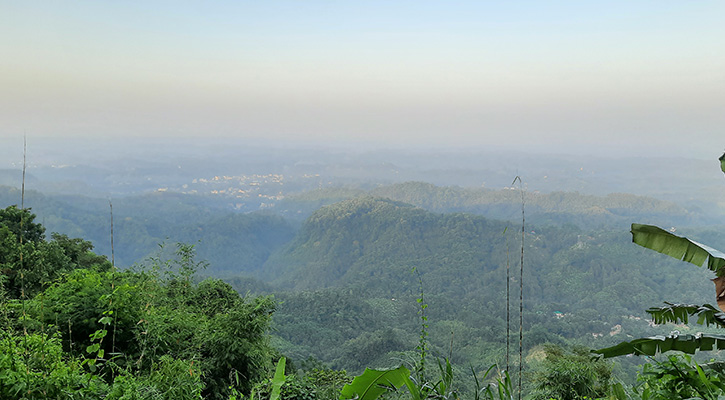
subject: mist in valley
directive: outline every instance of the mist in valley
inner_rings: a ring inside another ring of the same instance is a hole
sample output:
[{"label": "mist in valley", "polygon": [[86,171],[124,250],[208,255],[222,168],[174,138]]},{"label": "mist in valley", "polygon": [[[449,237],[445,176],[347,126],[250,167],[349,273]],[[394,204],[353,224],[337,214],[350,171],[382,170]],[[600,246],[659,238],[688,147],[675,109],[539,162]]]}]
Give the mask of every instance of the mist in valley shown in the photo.
[{"label": "mist in valley", "polygon": [[[590,350],[602,348],[606,356],[663,353],[668,349],[725,348],[719,329],[725,325],[711,279],[723,275],[725,256],[709,247],[725,249],[725,164],[721,164],[724,90],[722,3],[598,4],[462,2],[457,3],[314,2],[220,3],[199,6],[189,3],[1,4],[4,63],[0,67],[0,347],[0,397],[60,398],[81,393],[88,398],[207,398],[333,399],[358,397],[353,378],[370,368],[392,368],[388,373],[417,383],[394,397],[467,399],[483,387],[516,390],[527,400],[577,398],[692,398],[699,384],[725,392],[725,375],[713,365],[698,369],[708,356],[594,359]],[[670,366],[694,378],[674,390],[644,372],[655,369],[672,378]],[[659,226],[650,242],[633,240],[634,223]],[[521,380],[506,384],[504,372]]]}]

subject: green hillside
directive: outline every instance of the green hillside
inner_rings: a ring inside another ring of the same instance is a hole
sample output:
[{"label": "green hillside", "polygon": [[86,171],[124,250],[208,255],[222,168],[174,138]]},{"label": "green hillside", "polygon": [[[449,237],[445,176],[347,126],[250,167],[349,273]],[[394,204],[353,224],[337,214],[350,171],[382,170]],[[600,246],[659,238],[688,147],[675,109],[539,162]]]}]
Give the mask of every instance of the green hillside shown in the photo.
[{"label": "green hillside", "polygon": [[[492,219],[469,213],[440,213],[388,198],[360,196],[319,208],[299,227],[282,217],[269,214],[234,214],[200,204],[199,199],[170,193],[157,193],[114,201],[116,252],[141,257],[154,253],[162,236],[196,245],[199,257],[211,263],[205,274],[225,277],[229,285],[223,291],[275,295],[276,310],[271,317],[272,346],[296,366],[325,365],[357,374],[367,367],[393,366],[411,358],[421,336],[420,304],[427,304],[427,331],[432,356],[447,356],[458,366],[472,365],[477,371],[505,362],[507,264],[510,271],[512,344],[517,342],[520,244],[520,223]],[[669,333],[671,327],[651,327],[643,310],[666,300],[687,303],[704,303],[712,297],[711,275],[632,245],[627,230],[606,228],[587,229],[571,224],[539,224],[527,222],[525,235],[524,312],[524,347],[527,369],[537,366],[536,356],[544,343],[602,348],[635,337]],[[71,230],[72,237],[86,234],[108,238],[108,203],[103,199],[49,196],[30,191],[26,199],[38,213],[38,220]],[[621,203],[627,210],[657,210],[662,204],[642,198],[621,196]],[[688,229],[687,234],[716,245],[723,240],[717,229]],[[562,194],[557,207],[553,193],[544,198],[552,203],[550,210],[572,201],[585,207],[586,196]],[[90,243],[59,237],[49,243],[87,250]],[[619,368],[631,378],[638,359],[626,359]],[[615,205],[620,197],[590,198],[590,205],[602,200]],[[18,192],[10,189],[2,193],[9,202]],[[169,252],[150,262],[162,266]],[[703,328],[680,326],[679,330],[692,333]],[[449,188],[427,188],[444,194]],[[571,207],[572,214],[586,208]],[[180,275],[171,275],[170,286]],[[18,289],[9,292],[17,297]]]},{"label": "green hillside", "polygon": [[416,279],[409,274],[412,268],[419,267],[423,270],[447,269],[456,272],[440,284],[465,284],[473,274],[490,272],[503,264],[504,253],[495,255],[495,248],[504,248],[504,235],[505,223],[464,214],[434,214],[407,204],[369,197],[363,197],[341,202],[321,209],[310,216],[293,241],[265,264],[262,276],[283,286],[298,289],[311,289],[335,285],[355,284],[362,281],[385,285],[388,293],[398,292],[397,282],[413,283]]},{"label": "green hillside", "polygon": [[[511,268],[512,313],[516,311],[520,252],[520,191],[489,191],[411,183],[378,188],[371,191],[387,197],[372,197],[359,190],[346,189],[309,192],[303,196],[308,210],[331,199],[345,199],[315,210],[302,224],[271,213],[231,213],[195,196],[159,192],[114,200],[116,264],[129,265],[157,253],[159,243],[179,241],[196,245],[197,255],[210,264],[205,274],[224,278],[240,292],[275,294],[280,302],[274,318],[276,348],[298,363],[310,357],[353,372],[370,365],[393,365],[403,352],[415,348],[419,330],[416,303],[422,281],[430,319],[430,337],[436,354],[451,354],[456,362],[483,367],[503,360],[506,319],[506,264]],[[631,245],[623,220],[671,215],[694,222],[693,214],[673,204],[630,195],[588,196],[574,193],[526,194],[525,295],[524,343],[528,350],[541,343],[580,343],[600,348],[631,337],[669,332],[648,327],[643,310],[664,300],[697,303],[708,301],[712,289],[706,271],[692,270]],[[25,200],[49,230],[90,239],[101,254],[110,255],[110,218],[107,200],[78,196],[48,196],[29,190]],[[718,246],[723,239],[718,229],[684,229],[693,238]],[[18,202],[19,190],[4,187],[0,192],[0,200],[9,205]],[[473,213],[507,215],[508,221],[493,219]],[[510,329],[519,331],[515,317]],[[678,293],[676,300],[667,293]]]},{"label": "green hillside", "polygon": [[[420,291],[416,268],[422,280],[430,317],[431,339],[440,355],[451,351],[456,362],[478,366],[502,361],[505,338],[506,265],[508,256],[511,274],[512,305],[518,300],[520,245],[520,228],[514,224],[462,213],[440,214],[388,199],[362,197],[326,206],[312,214],[290,243],[271,256],[263,268],[261,277],[292,292],[277,294],[284,300],[274,318],[281,348],[298,358],[314,357],[333,363],[336,367],[356,370],[363,367],[347,354],[361,342],[377,341],[385,356],[377,352],[370,356],[378,363],[392,363],[395,353],[415,347],[417,324],[415,303]],[[570,226],[527,226],[525,242],[525,345],[527,349],[544,342],[585,344],[590,347],[603,347],[631,336],[667,333],[666,329],[655,329],[648,326],[643,310],[662,301],[702,303],[712,297],[709,272],[691,269],[633,246],[627,231],[585,230]],[[511,329],[518,332],[518,323],[514,321]]]},{"label": "green hillside", "polygon": [[[208,273],[216,275],[235,275],[259,269],[272,251],[293,238],[295,227],[279,216],[254,213],[248,214],[234,213],[207,202],[205,197],[164,192],[155,192],[144,195],[113,199],[115,260],[118,266],[127,267],[157,253],[160,244],[166,242],[182,242],[197,245],[198,256],[210,262]],[[74,237],[82,237],[93,242],[96,252],[110,257],[110,213],[109,200],[82,196],[53,196],[26,190],[25,205],[30,207],[49,232],[58,232]],[[0,186],[0,208],[20,203],[20,190],[13,188]]]}]

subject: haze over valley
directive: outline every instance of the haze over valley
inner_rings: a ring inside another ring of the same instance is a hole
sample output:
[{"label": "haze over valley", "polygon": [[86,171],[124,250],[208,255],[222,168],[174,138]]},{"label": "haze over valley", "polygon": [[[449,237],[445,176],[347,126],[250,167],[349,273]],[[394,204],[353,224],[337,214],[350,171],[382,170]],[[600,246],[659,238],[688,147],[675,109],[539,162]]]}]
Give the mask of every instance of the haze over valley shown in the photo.
[{"label": "haze over valley", "polygon": [[0,183],[0,399],[199,400],[421,400],[425,399],[546,400],[720,399],[725,395],[724,334],[725,248],[725,164],[722,129],[725,124],[725,3],[716,1],[510,2],[346,1],[186,2],[28,2],[0,3]]}]

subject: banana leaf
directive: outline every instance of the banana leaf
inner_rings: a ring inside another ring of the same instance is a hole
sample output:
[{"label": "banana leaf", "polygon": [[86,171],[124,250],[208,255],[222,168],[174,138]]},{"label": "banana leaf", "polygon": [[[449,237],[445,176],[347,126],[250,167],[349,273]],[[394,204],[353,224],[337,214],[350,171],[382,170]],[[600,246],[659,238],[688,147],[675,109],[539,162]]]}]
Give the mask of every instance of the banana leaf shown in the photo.
[{"label": "banana leaf", "polygon": [[696,265],[701,267],[707,262],[707,268],[714,272],[719,276],[725,274],[723,268],[725,265],[725,253],[700,243],[694,241],[685,237],[675,235],[656,226],[640,224],[632,224],[631,230],[633,242],[641,246]]},{"label": "banana leaf", "polygon": [[638,339],[628,342],[623,342],[617,345],[607,348],[592,351],[593,353],[601,355],[605,358],[609,358],[626,355],[642,355],[653,356],[658,353],[663,353],[671,350],[680,351],[689,354],[693,354],[697,351],[721,350],[725,348],[725,335],[707,334],[700,333],[693,335],[689,334],[681,335],[675,332],[667,336],[656,336]]},{"label": "banana leaf", "polygon": [[366,368],[363,374],[356,377],[351,383],[344,386],[340,394],[340,399],[375,400],[384,393],[396,390],[404,385],[409,379],[410,372],[405,366],[400,366],[396,368],[379,370]]},{"label": "banana leaf", "polygon": [[690,317],[696,317],[698,324],[707,326],[714,325],[721,327],[725,327],[725,313],[709,304],[700,305],[684,304],[677,304],[665,302],[666,306],[660,307],[653,307],[646,310],[647,313],[651,315],[654,323],[658,325],[668,323],[681,324],[679,323],[688,324]]},{"label": "banana leaf", "polygon": [[284,383],[286,379],[285,374],[286,357],[281,357],[278,362],[274,376],[272,382],[272,389],[271,393],[270,400],[279,400],[281,392],[281,388]]}]

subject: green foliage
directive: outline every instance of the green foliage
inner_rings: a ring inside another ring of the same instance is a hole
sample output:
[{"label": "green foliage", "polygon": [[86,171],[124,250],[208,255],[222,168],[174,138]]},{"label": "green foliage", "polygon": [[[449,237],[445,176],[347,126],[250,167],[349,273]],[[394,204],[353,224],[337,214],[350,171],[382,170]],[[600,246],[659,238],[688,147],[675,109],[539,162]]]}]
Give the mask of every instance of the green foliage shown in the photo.
[{"label": "green foliage", "polygon": [[581,347],[575,347],[568,349],[553,345],[544,345],[545,358],[535,371],[532,380],[534,387],[532,398],[544,400],[552,398],[563,400],[574,400],[603,397],[609,392],[611,373],[611,365],[601,360],[592,358],[588,349]]},{"label": "green foliage", "polygon": [[[686,355],[681,358],[671,355],[666,362],[656,362],[655,366],[645,364],[641,377],[644,382],[642,393],[642,399],[698,398],[709,399],[720,398],[725,389],[720,372],[709,375]],[[675,235],[655,226],[638,224],[632,224],[632,241],[641,246],[699,266],[706,264],[708,269],[716,273],[719,278],[715,279],[718,305],[722,307],[724,303],[719,282],[725,273],[725,254],[708,246],[696,242],[684,237]],[[693,355],[698,350],[718,350],[725,349],[725,335],[718,335],[698,333],[694,335],[683,334],[676,331],[667,336],[655,336],[621,343],[615,346],[595,351],[605,357],[610,357],[633,354],[652,355],[672,350]],[[682,322],[687,323],[690,316],[697,315],[699,324],[715,324],[722,327],[723,314],[708,303],[702,306],[667,303],[666,307],[648,309],[656,323],[671,322]],[[724,155],[720,158],[721,168],[725,172]]]},{"label": "green foliage", "polygon": [[[388,369],[366,369],[364,373],[357,377],[350,383],[346,385],[340,393],[340,399],[364,399],[373,400],[399,391],[404,385],[411,399],[416,400],[430,399],[451,400],[462,398],[466,398],[466,395],[461,395],[455,384],[454,369],[448,358],[443,361],[438,359],[440,377],[434,381],[419,381],[416,377],[412,376],[409,370],[404,366]],[[492,381],[482,387],[481,383],[472,367],[471,371],[476,387],[472,397],[476,400],[513,400],[514,392],[512,382],[506,370]],[[484,373],[482,380],[487,380],[491,372],[497,368],[494,364]]]},{"label": "green foliage", "polygon": [[[274,376],[259,384],[253,389],[251,399],[288,400],[318,400],[337,399],[337,394],[340,386],[339,375],[334,371],[323,371],[317,370],[316,377],[308,375],[301,377],[295,374],[289,375],[285,375],[285,356],[278,361]],[[342,373],[347,382],[346,374]],[[338,390],[330,390],[337,388]]]},{"label": "green foliage", "polygon": [[[293,374],[285,376],[280,388],[277,399],[286,400],[309,400],[336,399],[338,396],[324,397],[318,394],[318,387],[308,380]],[[251,390],[250,400],[262,400],[273,399],[273,394],[275,379],[267,379],[257,385]]]},{"label": "green foliage", "polygon": [[[375,364],[395,352],[418,345],[421,373],[426,365],[425,354],[448,354],[459,365],[471,361],[477,368],[501,360],[503,314],[502,223],[464,214],[439,215],[393,201],[363,197],[316,212],[293,243],[262,266],[272,252],[290,238],[292,229],[261,229],[269,221],[266,217],[239,215],[207,220],[194,213],[186,222],[180,218],[172,233],[195,243],[202,234],[214,241],[202,243],[218,257],[229,255],[227,263],[245,271],[264,269],[261,276],[281,276],[279,281],[293,287],[320,289],[314,292],[288,293],[275,321],[281,340],[298,360],[312,354],[334,363],[335,367]],[[52,240],[28,241],[21,246],[10,226],[0,227],[0,260],[5,260],[0,278],[10,297],[19,298],[20,288],[25,285],[28,300],[23,303],[23,323],[32,334],[43,329],[61,335],[66,362],[90,356],[87,369],[96,364],[98,383],[119,398],[164,398],[164,388],[186,388],[176,396],[219,398],[250,393],[255,384],[268,378],[273,359],[280,356],[271,348],[267,334],[275,304],[271,298],[241,298],[228,284],[212,279],[199,282],[194,276],[205,264],[194,261],[195,246],[177,246],[175,254],[156,257],[142,270],[110,273],[106,259],[92,254],[90,242],[53,234]],[[532,258],[542,261],[530,273],[531,296],[527,305],[526,348],[547,340],[561,340],[605,334],[600,343],[610,343],[609,330],[640,305],[667,291],[697,278],[678,274],[667,264],[653,272],[637,264],[650,264],[652,259],[626,249],[620,237],[602,232],[584,232],[574,227],[538,227],[529,234]],[[450,359],[438,361],[438,377],[413,373],[405,383],[410,396],[418,398],[466,398]],[[314,379],[314,373],[287,376],[279,391],[280,399],[326,399],[347,377],[329,371]],[[126,244],[145,256],[152,238],[163,237],[159,222],[149,210],[139,210],[119,224],[127,224]],[[683,320],[690,316],[717,322],[715,309],[672,307],[653,312],[653,318]],[[505,373],[486,386],[477,385],[476,398],[511,398],[511,381]],[[426,265],[424,277],[433,286],[425,300],[419,295],[420,320],[415,322],[416,281],[408,272],[415,265]],[[588,199],[569,194],[554,194],[536,199],[544,212]],[[2,302],[5,326],[19,327],[19,301]],[[85,224],[107,235],[104,224],[90,218]],[[608,199],[613,204],[642,201],[621,196]],[[441,195],[454,196],[457,188],[444,188]],[[636,334],[633,321],[621,334]],[[265,394],[270,395],[274,379],[269,379]],[[24,268],[17,263],[17,255],[23,254]],[[319,385],[329,382],[324,395]],[[427,303],[433,305],[428,322]],[[26,284],[17,283],[20,271]]]},{"label": "green foliage", "polygon": [[652,362],[644,365],[643,369],[639,376],[640,385],[636,389],[636,394],[647,400],[657,400],[686,399],[696,398],[706,400],[720,399],[725,392],[725,375],[721,369],[698,364],[687,355],[671,355],[662,361],[651,360]]},{"label": "green foliage", "polygon": [[252,392],[251,399],[288,400],[318,400],[337,399],[339,391],[343,384],[348,383],[349,381],[344,371],[340,371],[322,370],[316,369],[302,377],[294,374],[286,376],[284,372],[286,359],[283,356],[278,362],[274,376],[256,385]]},{"label": "green foliage", "polygon": [[19,239],[22,231],[22,242],[32,242],[37,243],[45,240],[45,228],[40,224],[34,222],[36,215],[31,213],[30,209],[21,209],[14,205],[0,210],[0,226],[4,226],[8,228],[12,234]]},{"label": "green foliage", "polygon": [[103,399],[107,389],[107,385],[96,376],[85,371],[80,360],[63,353],[60,338],[56,335],[49,336],[41,334],[11,335],[5,332],[0,339],[0,398],[7,399],[39,399],[43,398],[66,399]]},{"label": "green foliage", "polygon": [[400,366],[396,368],[376,370],[367,368],[363,374],[354,378],[352,382],[344,386],[340,394],[340,399],[375,400],[383,394],[388,392],[395,391],[404,385],[408,386],[414,399],[419,400],[415,396],[419,391],[409,378],[410,372],[405,366]]},{"label": "green foliage", "polygon": [[497,365],[491,365],[480,380],[478,378],[472,366],[471,369],[472,374],[475,383],[474,400],[512,400],[514,397],[514,391],[512,382],[508,373],[508,371],[504,371],[493,381],[482,387],[481,380],[486,380],[491,372],[497,369]]},{"label": "green foliage", "polygon": [[[129,399],[224,398],[235,390],[246,393],[265,376],[270,367],[274,352],[269,343],[268,333],[271,315],[275,308],[275,301],[269,297],[243,298],[228,285],[218,280],[208,279],[197,284],[194,273],[205,264],[194,261],[194,246],[179,245],[172,259],[151,259],[147,267],[132,271],[117,271],[95,267],[97,259],[89,256],[82,261],[88,247],[82,242],[62,238],[68,246],[80,250],[70,253],[79,256],[73,266],[93,264],[94,269],[72,269],[43,290],[34,298],[23,301],[13,300],[1,304],[9,326],[17,332],[30,331],[26,338],[44,331],[53,333],[59,351],[65,349],[65,356],[93,374],[92,378],[109,387],[109,398]],[[94,395],[105,395],[101,387]]]},{"label": "green foliage", "polygon": [[[116,351],[130,355],[137,354],[140,350],[135,338],[138,323],[142,318],[142,314],[148,298],[139,281],[140,277],[129,272],[98,271],[83,269],[77,269],[68,274],[64,281],[55,283],[43,292],[44,310],[43,315],[38,315],[45,323],[55,325],[56,329],[62,333],[65,346],[78,355],[82,354],[86,347],[91,345],[89,337],[108,325],[100,322],[105,312],[109,311],[109,301],[111,301],[114,313],[114,333],[117,346]],[[112,340],[107,340],[102,343],[106,353],[114,352]]]},{"label": "green foliage", "polygon": [[[418,271],[429,287],[426,294],[429,354],[448,355],[455,365],[473,364],[477,369],[504,362],[505,299],[505,224],[470,215],[456,214],[440,215],[382,199],[363,198],[332,205],[316,212],[301,229],[296,239],[267,263],[270,275],[275,274],[280,281],[302,291],[280,293],[276,297],[283,302],[274,316],[276,346],[295,362],[313,356],[336,367],[360,374],[365,366],[391,367],[391,352],[401,352],[419,346],[420,318],[415,318],[419,279],[409,271],[415,266],[425,266]],[[524,346],[526,351],[539,344],[548,342],[565,344],[571,341],[602,347],[617,344],[625,335],[648,336],[670,332],[659,328],[653,329],[640,319],[641,310],[654,302],[661,302],[663,294],[684,289],[682,301],[698,302],[704,298],[700,285],[709,271],[685,271],[674,260],[661,262],[657,269],[647,267],[659,259],[659,255],[646,253],[631,245],[626,234],[606,231],[582,231],[572,227],[536,227],[527,233],[528,251],[537,262],[535,268],[526,271],[528,296],[525,308]]]},{"label": "green foliage", "polygon": [[243,379],[238,386],[247,394],[255,382],[263,378],[271,365],[272,350],[268,342],[267,334],[271,315],[275,307],[274,300],[265,297],[239,303],[235,308],[226,313],[216,315],[209,320],[208,328],[199,335],[201,356],[208,391],[216,393],[223,393],[227,387],[230,374],[239,374]]},{"label": "green foliage", "polygon": [[[228,211],[227,204],[211,205],[208,197],[155,192],[143,195],[117,198],[113,202],[114,213],[115,259],[117,266],[127,267],[155,253],[158,244],[167,240],[172,242],[199,243],[198,253],[201,258],[211,262],[210,269],[218,276],[229,275],[258,270],[273,251],[290,240],[296,229],[286,220],[278,216],[255,213],[241,213]],[[82,237],[94,243],[98,254],[110,255],[108,200],[81,196],[45,196],[33,191],[26,191],[26,202],[31,204],[49,232],[59,232],[70,237]],[[10,204],[20,196],[14,189],[0,186],[0,208]]]},{"label": "green foliage", "polygon": [[94,247],[91,242],[78,238],[69,238],[66,234],[52,233],[51,235],[52,241],[62,248],[64,254],[70,258],[70,262],[74,265],[73,268],[93,269],[106,270],[112,268],[110,261],[104,256],[95,254],[92,251]]},{"label": "green foliage", "polygon": [[283,357],[281,357],[277,364],[274,376],[272,380],[272,390],[270,400],[279,400],[282,385],[285,383],[285,365],[286,359]]},{"label": "green foliage", "polygon": [[351,379],[345,371],[334,370],[326,368],[315,368],[305,374],[305,378],[315,389],[318,399],[324,400],[327,399],[337,399],[342,388],[347,384],[351,383]]},{"label": "green foliage", "polygon": [[645,311],[651,315],[652,319],[655,324],[673,323],[676,324],[685,324],[689,323],[689,319],[692,315],[697,317],[697,324],[706,326],[715,325],[719,327],[725,327],[725,314],[719,309],[709,304],[700,305],[680,304],[676,304],[665,302],[666,306],[662,307],[653,307]]},{"label": "green foliage", "polygon": [[119,375],[114,379],[113,384],[106,399],[111,400],[190,400],[201,399],[204,385],[202,378],[202,372],[193,361],[173,359],[169,356],[162,356],[153,365],[148,375],[142,374],[134,375],[128,370],[121,370]]},{"label": "green foliage", "polygon": [[632,239],[634,243],[680,260],[688,262],[698,266],[702,266],[707,262],[707,268],[719,275],[723,272],[721,270],[725,265],[725,254],[708,246],[693,241],[685,237],[675,235],[656,226],[639,224],[631,224]]},{"label": "green foliage", "polygon": [[460,284],[467,289],[470,285],[465,281],[475,273],[494,269],[503,256],[495,256],[492,250],[498,244],[504,244],[504,239],[500,234],[505,224],[463,214],[438,215],[404,204],[381,199],[363,198],[348,201],[323,208],[309,218],[295,239],[280,253],[270,258],[265,265],[264,276],[270,277],[284,273],[280,283],[299,289],[312,289],[335,285],[345,285],[365,279],[377,286],[376,293],[389,293],[397,290],[400,284],[410,285],[418,281],[409,275],[411,268],[417,265],[426,265],[426,271],[437,271],[443,265],[457,265],[460,269],[459,273],[442,275],[439,285]]},{"label": "green foliage", "polygon": [[681,334],[676,331],[667,336],[661,335],[650,337],[637,339],[619,344],[608,348],[599,349],[592,352],[599,354],[606,358],[627,355],[646,355],[651,356],[669,351],[677,351],[689,354],[693,354],[699,350],[705,351],[725,349],[725,335],[699,333],[695,334]]},{"label": "green foliage", "polygon": [[[52,234],[52,241],[46,241],[44,236],[45,228],[41,225],[33,222],[35,217],[28,209],[21,210],[14,206],[0,210],[0,272],[3,286],[10,298],[31,298],[69,271],[78,268],[108,269],[111,265],[104,256],[98,256],[91,252],[93,244],[81,239],[71,239],[65,235]],[[23,240],[20,240],[21,220],[22,224]]]},{"label": "green foliage", "polygon": [[[675,235],[656,226],[639,224],[632,224],[632,241],[641,246],[698,266],[707,264],[707,268],[721,277],[725,274],[725,254],[708,246],[696,242],[682,236]],[[674,350],[692,354],[697,350],[725,349],[725,336],[708,334],[684,335],[675,332],[667,336],[658,336],[639,339],[628,342],[623,342],[615,346],[595,351],[607,357],[631,354],[653,355],[659,352]],[[701,306],[666,303],[667,307],[648,309],[655,323],[682,321],[687,324],[690,315],[697,315],[699,324],[704,323],[708,325],[712,323],[722,326],[720,321],[724,319],[725,315],[709,304]],[[718,302],[721,301],[722,293],[716,293]]]},{"label": "green foliage", "polygon": [[458,392],[454,386],[454,375],[452,366],[449,359],[445,359],[445,364],[438,358],[438,365],[441,378],[433,387],[433,391],[436,395],[436,398],[445,399],[458,399]]}]

